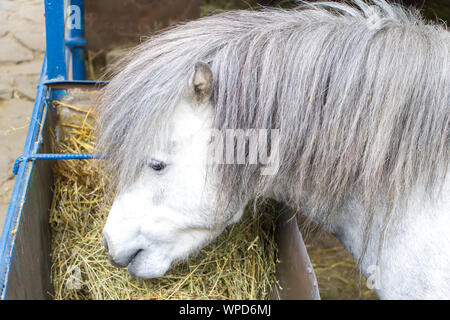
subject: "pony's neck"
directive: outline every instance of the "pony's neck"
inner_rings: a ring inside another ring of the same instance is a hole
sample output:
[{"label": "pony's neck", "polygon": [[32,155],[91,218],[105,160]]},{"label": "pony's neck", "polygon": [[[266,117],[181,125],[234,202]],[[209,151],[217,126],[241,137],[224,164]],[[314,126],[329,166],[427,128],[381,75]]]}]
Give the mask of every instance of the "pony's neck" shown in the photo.
[{"label": "pony's neck", "polygon": [[[379,257],[379,242],[386,209],[380,205],[375,209],[373,225],[370,231],[368,246],[360,265],[361,271],[375,288],[380,297],[386,299],[409,299],[450,298],[450,288],[449,278],[450,270],[450,233],[448,229],[450,225],[450,171],[440,191],[433,199],[424,199],[422,190],[416,190],[413,194],[406,210],[394,214],[385,235],[381,253]],[[363,249],[365,216],[362,196],[356,191],[346,202],[338,213],[334,214],[332,220],[327,222],[319,216],[314,218],[319,224],[338,238],[346,249],[358,260],[361,256]],[[309,216],[307,209],[302,214]]]}]

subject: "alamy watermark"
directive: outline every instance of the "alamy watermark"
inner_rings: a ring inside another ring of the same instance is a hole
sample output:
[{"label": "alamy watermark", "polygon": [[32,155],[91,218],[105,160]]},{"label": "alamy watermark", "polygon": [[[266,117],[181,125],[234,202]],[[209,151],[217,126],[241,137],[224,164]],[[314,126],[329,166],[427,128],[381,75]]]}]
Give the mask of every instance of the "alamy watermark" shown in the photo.
[{"label": "alamy watermark", "polygon": [[68,8],[69,17],[68,18],[68,22],[67,26],[69,30],[72,29],[76,29],[78,30],[82,28],[81,23],[81,10],[79,6],[75,5],[70,5]]},{"label": "alamy watermark", "polygon": [[274,175],[278,172],[280,159],[279,153],[280,135],[279,129],[228,129],[220,130],[211,128],[210,133],[212,148],[212,155],[209,160],[215,164],[238,164],[261,165],[261,175]]}]

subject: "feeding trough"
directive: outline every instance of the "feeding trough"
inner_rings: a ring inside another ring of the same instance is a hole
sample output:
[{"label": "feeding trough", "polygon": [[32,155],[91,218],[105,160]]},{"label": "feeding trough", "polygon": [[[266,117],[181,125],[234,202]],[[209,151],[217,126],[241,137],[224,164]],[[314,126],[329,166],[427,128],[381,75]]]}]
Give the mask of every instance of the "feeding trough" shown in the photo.
[{"label": "feeding trough", "polygon": [[[63,1],[46,0],[45,5],[47,49],[43,64],[41,76],[37,88],[37,93],[23,155],[18,158],[14,166],[14,172],[17,177],[0,241],[0,277],[1,299],[51,299],[54,290],[51,278],[51,232],[49,224],[49,213],[53,196],[54,174],[52,167],[55,161],[63,161],[69,159],[101,159],[104,155],[85,153],[57,154],[52,152],[52,132],[56,131],[58,112],[54,105],[64,97],[68,90],[74,89],[89,90],[99,90],[107,82],[85,81],[84,61],[85,47],[83,16],[83,0],[66,1],[71,3],[65,7]],[[280,286],[272,288],[271,299],[319,299],[315,275],[295,219],[287,208],[279,206],[276,233],[279,262],[277,266],[277,276]],[[77,22],[69,24],[70,29],[66,30],[64,21],[67,14]]]}]

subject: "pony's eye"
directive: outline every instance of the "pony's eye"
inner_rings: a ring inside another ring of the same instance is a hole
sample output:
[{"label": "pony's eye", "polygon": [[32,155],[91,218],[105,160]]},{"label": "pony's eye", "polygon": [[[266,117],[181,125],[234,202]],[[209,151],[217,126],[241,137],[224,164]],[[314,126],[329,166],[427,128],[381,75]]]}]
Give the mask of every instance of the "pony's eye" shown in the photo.
[{"label": "pony's eye", "polygon": [[152,169],[156,171],[160,171],[164,169],[166,166],[166,164],[162,161],[152,159],[149,164],[149,165]]}]

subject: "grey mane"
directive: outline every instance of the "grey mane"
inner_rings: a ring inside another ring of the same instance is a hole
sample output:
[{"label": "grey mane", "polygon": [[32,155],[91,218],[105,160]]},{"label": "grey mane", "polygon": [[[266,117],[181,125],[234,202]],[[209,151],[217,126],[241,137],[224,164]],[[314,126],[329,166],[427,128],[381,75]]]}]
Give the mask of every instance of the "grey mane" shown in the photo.
[{"label": "grey mane", "polygon": [[213,72],[214,127],[219,128],[280,128],[280,168],[276,176],[260,176],[255,165],[231,165],[217,166],[214,171],[222,185],[221,195],[225,200],[233,198],[262,197],[276,184],[283,192],[286,202],[295,208],[302,208],[306,194],[310,214],[330,219],[355,189],[362,190],[367,217],[366,231],[371,223],[374,208],[381,197],[386,201],[386,226],[391,214],[406,204],[413,188],[423,184],[429,192],[445,179],[449,161],[450,61],[450,36],[445,26],[424,22],[416,12],[378,0],[367,3],[356,0],[351,4],[324,3],[304,4],[293,10],[263,8],[256,11],[231,11],[193,21],[155,35],[131,52],[105,90],[99,108],[99,148],[109,155],[109,165],[113,170],[119,189],[132,183],[151,150],[167,136],[167,123],[177,102],[183,96],[196,61],[208,62]]}]

